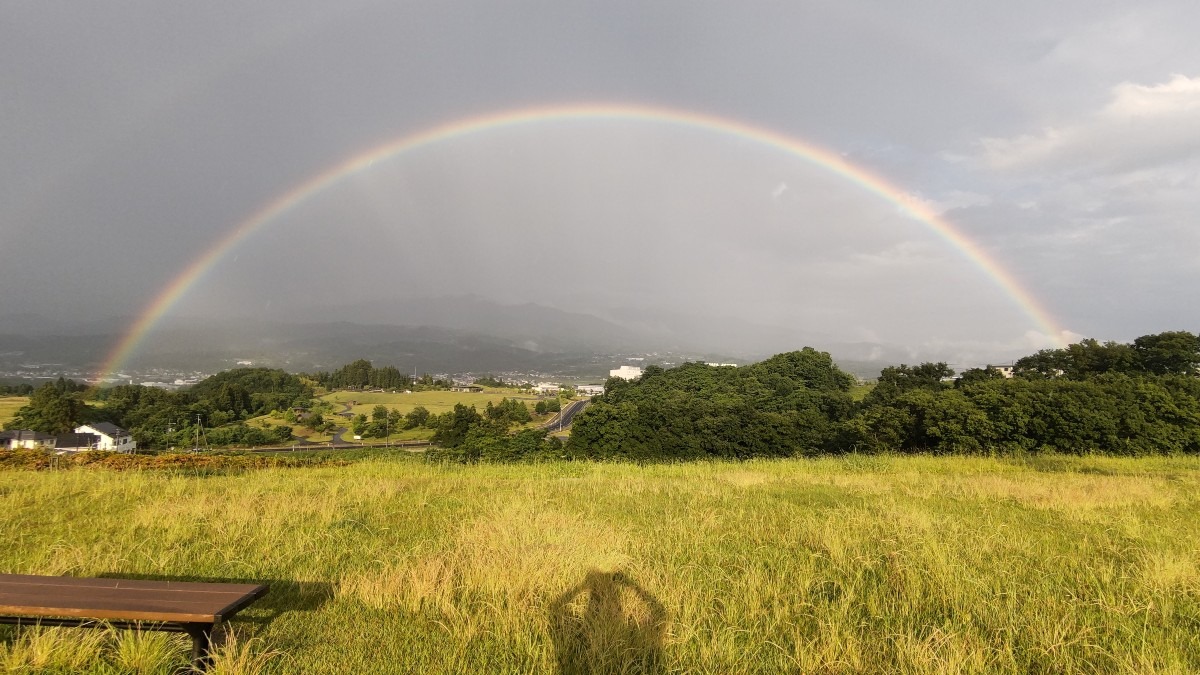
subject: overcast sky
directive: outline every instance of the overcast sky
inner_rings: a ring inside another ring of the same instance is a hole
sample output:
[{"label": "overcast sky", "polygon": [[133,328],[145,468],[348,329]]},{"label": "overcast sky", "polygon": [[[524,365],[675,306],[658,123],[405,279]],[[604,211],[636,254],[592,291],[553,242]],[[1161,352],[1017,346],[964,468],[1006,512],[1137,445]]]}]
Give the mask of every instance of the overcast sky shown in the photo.
[{"label": "overcast sky", "polygon": [[[939,211],[1037,298],[1067,335],[1126,340],[1155,331],[1198,328],[1200,265],[1200,3],[1192,2],[699,2],[170,2],[70,3],[35,1],[0,4],[0,315],[26,312],[87,318],[137,314],[193,260],[269,201],[344,160],[393,139],[457,119],[542,105],[594,102],[653,105],[723,117],[822,146],[883,177]],[[469,293],[506,302],[528,301],[620,319],[657,312],[751,321],[830,341],[867,341],[984,355],[1022,353],[1053,344],[1053,337],[953,246],[879,196],[788,154],[738,138],[656,121],[565,121],[492,131],[425,147],[341,182],[263,228],[223,260],[171,310],[179,315],[291,315],[344,302]]]}]

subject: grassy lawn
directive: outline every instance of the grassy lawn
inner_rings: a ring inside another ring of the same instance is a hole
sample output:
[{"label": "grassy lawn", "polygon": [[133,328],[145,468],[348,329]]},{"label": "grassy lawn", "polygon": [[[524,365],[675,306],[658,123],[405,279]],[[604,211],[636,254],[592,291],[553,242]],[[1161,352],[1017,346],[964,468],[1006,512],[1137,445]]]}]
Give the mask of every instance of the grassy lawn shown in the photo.
[{"label": "grassy lawn", "polygon": [[854,401],[862,401],[867,395],[876,386],[873,382],[866,384],[860,384],[852,385],[849,393]]},{"label": "grassy lawn", "polygon": [[[291,423],[281,418],[276,420],[269,415],[263,415],[246,420],[246,425],[261,428],[268,428],[276,426],[290,426],[293,431],[293,437],[302,440],[319,443],[329,442],[332,438],[333,433],[322,433],[311,430],[299,422]],[[338,421],[344,421],[340,417]]]},{"label": "grassy lawn", "polygon": [[[643,673],[1030,673],[1183,673],[1200,671],[1200,457],[1138,459],[1042,457],[1028,459],[871,457],[671,465],[555,464],[528,466],[439,466],[397,452],[337,467],[270,469],[202,476],[156,471],[0,471],[0,572],[270,581],[271,594],[232,625],[236,638],[219,657],[220,672],[338,673]],[[170,672],[187,654],[180,635],[0,627],[0,667],[22,672]]]},{"label": "grassy lawn", "polygon": [[[514,389],[487,388],[483,392],[473,393],[442,391],[422,391],[409,394],[401,393],[373,393],[341,391],[325,395],[321,399],[340,404],[357,401],[357,405],[352,407],[352,413],[370,415],[374,406],[381,405],[396,409],[405,414],[418,406],[423,406],[432,413],[439,414],[452,410],[455,404],[473,405],[482,412],[488,402],[497,403],[503,398],[513,398],[524,401],[531,409],[539,399],[534,395],[520,394]],[[335,412],[341,412],[341,407],[335,407]]]},{"label": "grassy lawn", "polygon": [[30,398],[21,396],[9,396],[5,397],[0,397],[0,429],[15,416],[18,410],[28,404]]}]

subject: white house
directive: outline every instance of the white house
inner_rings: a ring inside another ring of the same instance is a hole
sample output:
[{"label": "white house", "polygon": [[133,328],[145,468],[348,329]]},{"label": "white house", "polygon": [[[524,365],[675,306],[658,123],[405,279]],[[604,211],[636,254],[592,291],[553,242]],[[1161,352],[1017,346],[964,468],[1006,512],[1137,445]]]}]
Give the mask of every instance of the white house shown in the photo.
[{"label": "white house", "polygon": [[0,433],[0,446],[13,450],[20,449],[51,448],[55,447],[56,437],[52,434],[27,430],[13,430]]},{"label": "white house", "polygon": [[133,452],[136,448],[136,443],[131,437],[129,432],[113,424],[105,422],[100,422],[90,425],[85,425],[75,428],[75,434],[93,434],[99,437],[99,442],[94,449],[121,452]]},{"label": "white house", "polygon": [[581,384],[576,386],[576,390],[580,395],[589,396],[602,395],[604,392],[604,386],[602,385]]},{"label": "white house", "polygon": [[989,364],[986,368],[998,371],[1004,378],[1014,378],[1014,365],[993,365]]},{"label": "white house", "polygon": [[616,377],[628,380],[632,380],[640,378],[643,373],[643,369],[640,367],[624,365],[619,368],[610,370],[609,377]]},{"label": "white house", "polygon": [[561,387],[559,384],[546,382],[542,382],[535,385],[533,388],[539,395],[546,395],[557,394],[561,391]]}]

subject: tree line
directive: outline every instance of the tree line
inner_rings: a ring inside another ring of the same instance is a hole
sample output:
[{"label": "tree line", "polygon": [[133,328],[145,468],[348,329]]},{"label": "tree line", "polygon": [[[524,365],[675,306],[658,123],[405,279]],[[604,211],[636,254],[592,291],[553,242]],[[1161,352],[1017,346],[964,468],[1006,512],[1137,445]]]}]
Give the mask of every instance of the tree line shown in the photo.
[{"label": "tree line", "polygon": [[45,384],[33,391],[29,401],[5,427],[12,429],[28,429],[55,434],[68,433],[80,424],[107,421],[129,430],[140,447],[158,448],[190,446],[199,430],[203,430],[207,442],[212,445],[259,445],[288,441],[293,433],[291,427],[281,425],[268,429],[249,426],[244,420],[273,411],[307,403],[313,396],[313,386],[301,378],[278,369],[256,368],[239,368],[214,375],[187,389],[174,392],[140,385],[121,385],[109,388],[91,389],[68,380]]},{"label": "tree line", "polygon": [[884,368],[874,389],[859,403],[848,394],[854,378],[838,369],[828,354],[807,348],[738,369],[691,363],[668,370],[650,366],[639,381],[609,380],[606,393],[576,417],[565,455],[578,458],[639,460],[761,457],[856,452],[989,453],[1022,452],[1106,453],[1132,455],[1200,452],[1200,339],[1192,333],[1177,331],[1140,337],[1131,344],[1085,340],[1061,349],[1043,350],[1015,362],[1013,379],[994,369],[970,369],[957,378],[944,362]]},{"label": "tree line", "polygon": [[[312,374],[305,374],[305,378],[328,390],[361,389],[406,390],[427,390],[446,389],[453,385],[452,381],[441,378],[435,378],[428,374],[417,377],[403,373],[393,366],[375,367],[371,361],[364,359],[358,359],[335,370],[328,372],[322,371]],[[503,386],[502,382],[491,386]]]}]

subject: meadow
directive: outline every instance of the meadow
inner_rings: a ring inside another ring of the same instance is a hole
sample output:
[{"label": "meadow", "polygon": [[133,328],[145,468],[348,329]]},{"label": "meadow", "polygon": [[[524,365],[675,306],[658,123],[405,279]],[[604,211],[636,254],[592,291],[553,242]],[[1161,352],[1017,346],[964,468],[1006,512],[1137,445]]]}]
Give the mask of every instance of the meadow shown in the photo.
[{"label": "meadow", "polygon": [[[434,465],[415,455],[358,453],[348,465],[208,473],[87,469],[0,472],[0,572],[270,581],[271,594],[235,622],[214,673],[330,673],[874,673],[1184,673],[1200,668],[1200,458],[852,456],[826,459],[647,465],[573,463],[501,466]],[[178,636],[150,633],[0,627],[0,669],[21,672],[169,672],[183,663],[187,644]]]},{"label": "meadow", "polygon": [[[351,413],[370,415],[376,404],[397,410],[404,414],[419,406],[423,406],[433,414],[441,414],[452,410],[456,404],[473,405],[481,412],[489,402],[494,404],[507,397],[525,401],[530,410],[539,399],[536,395],[519,393],[516,389],[502,388],[488,388],[481,392],[419,391],[408,393],[338,391],[322,396],[321,399],[338,404],[356,403],[351,408]],[[340,412],[341,408],[336,406],[336,411]]]},{"label": "meadow", "polygon": [[0,398],[0,429],[15,416],[18,410],[28,404],[30,398],[22,396],[5,396]]}]

